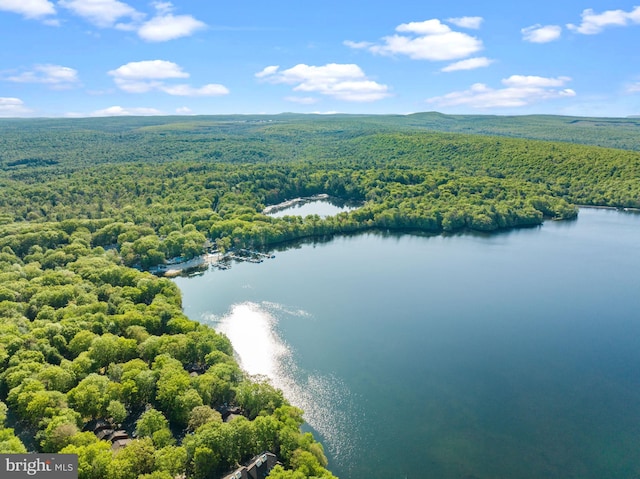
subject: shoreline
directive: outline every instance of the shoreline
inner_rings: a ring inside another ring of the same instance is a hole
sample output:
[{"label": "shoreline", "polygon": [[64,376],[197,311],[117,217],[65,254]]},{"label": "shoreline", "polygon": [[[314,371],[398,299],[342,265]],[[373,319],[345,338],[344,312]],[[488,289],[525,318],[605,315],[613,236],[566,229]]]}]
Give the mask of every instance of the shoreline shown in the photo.
[{"label": "shoreline", "polygon": [[266,207],[262,210],[262,214],[268,215],[293,206],[310,202],[321,200],[325,200],[330,197],[327,193],[322,193],[308,197],[300,197],[289,200],[279,203],[275,205],[271,205]]},{"label": "shoreline", "polygon": [[[445,235],[472,234],[488,235],[497,234],[519,229],[537,227],[542,226],[548,217],[541,224],[533,225],[523,225],[488,231],[465,229],[448,232],[443,230],[437,231],[430,231],[400,228],[390,228],[386,229],[362,227],[351,231],[341,231],[320,235],[306,235],[295,238],[262,245],[260,249],[269,249],[280,246],[301,241],[308,241],[323,238],[330,238],[341,235],[351,235],[372,232],[407,234],[419,234],[432,236]],[[180,276],[185,271],[206,266],[208,268],[219,263],[226,258],[236,259],[230,251],[231,256],[217,252],[212,253],[208,252],[181,263],[166,265],[160,265],[147,271],[154,274],[170,278]],[[636,214],[640,213],[640,208],[590,205],[574,205],[579,209],[595,209],[616,211],[622,213],[628,212]],[[329,195],[321,194],[310,197],[296,198],[270,207],[285,208],[284,203],[288,207],[294,204],[321,199],[326,199]],[[576,218],[553,220],[554,221],[575,220]]]},{"label": "shoreline", "polygon": [[630,207],[605,206],[587,205],[576,205],[577,208],[582,209],[582,208],[587,209],[596,209],[615,210],[621,212],[634,212],[640,213],[640,208]]}]

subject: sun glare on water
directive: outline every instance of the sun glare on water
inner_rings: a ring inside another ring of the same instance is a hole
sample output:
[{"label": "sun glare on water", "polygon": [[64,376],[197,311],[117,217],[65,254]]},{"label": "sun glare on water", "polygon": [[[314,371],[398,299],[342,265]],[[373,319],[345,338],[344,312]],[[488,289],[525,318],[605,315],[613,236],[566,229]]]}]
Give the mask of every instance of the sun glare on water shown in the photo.
[{"label": "sun glare on water", "polygon": [[266,377],[275,387],[280,388],[290,403],[304,410],[305,421],[323,436],[324,441],[330,455],[334,457],[348,457],[355,452],[354,422],[358,419],[357,402],[344,382],[338,378],[301,370],[296,364],[295,353],[280,336],[277,328],[280,317],[285,316],[303,320],[312,316],[303,310],[290,310],[280,304],[268,302],[258,303],[247,302],[233,305],[228,314],[221,317],[212,316],[208,318],[213,324],[216,330],[226,335],[232,344],[240,365],[249,375]]}]

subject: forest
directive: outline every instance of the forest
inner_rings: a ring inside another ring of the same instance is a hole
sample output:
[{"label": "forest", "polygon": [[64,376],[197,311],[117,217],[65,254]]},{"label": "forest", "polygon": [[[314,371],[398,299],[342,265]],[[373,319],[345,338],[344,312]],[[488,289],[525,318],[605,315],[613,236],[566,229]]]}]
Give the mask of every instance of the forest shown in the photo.
[{"label": "forest", "polygon": [[[275,453],[281,463],[269,476],[278,479],[332,478],[321,444],[300,429],[303,415],[263,378],[250,378],[237,366],[229,340],[208,327],[187,318],[182,312],[180,292],[172,281],[152,275],[147,270],[172,258],[194,258],[206,249],[263,248],[305,238],[379,230],[447,234],[469,231],[484,232],[539,225],[546,220],[574,220],[579,205],[640,209],[640,120],[555,117],[456,117],[429,113],[403,116],[307,115],[0,120],[0,452],[54,452],[78,454],[80,479],[168,479],[180,476],[218,479],[265,450]],[[329,218],[286,216],[279,219],[262,213],[265,207],[289,199],[323,193],[356,203],[361,207]],[[90,428],[100,419],[136,438],[117,451]],[[222,419],[229,407],[242,413],[228,423]]]}]

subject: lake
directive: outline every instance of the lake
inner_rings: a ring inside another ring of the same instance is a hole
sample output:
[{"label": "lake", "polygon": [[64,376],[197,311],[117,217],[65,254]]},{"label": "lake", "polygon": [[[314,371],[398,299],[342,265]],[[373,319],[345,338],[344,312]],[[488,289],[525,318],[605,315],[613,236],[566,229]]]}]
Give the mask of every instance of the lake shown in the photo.
[{"label": "lake", "polygon": [[226,271],[210,271],[201,276],[175,279],[183,293],[184,310],[189,317],[210,324],[230,337],[242,366],[250,373],[268,375],[293,404],[303,407],[308,425],[324,443],[332,471],[343,479],[431,478],[444,479],[568,479],[639,478],[640,465],[640,215],[609,210],[582,209],[576,222],[545,222],[543,226],[489,235],[471,234],[428,236],[369,233],[291,245],[260,264],[238,263]]},{"label": "lake", "polygon": [[362,205],[355,202],[349,201],[323,194],[310,197],[292,199],[279,204],[269,206],[262,212],[272,217],[297,216],[304,217],[308,215],[317,215],[322,218],[329,216],[337,215],[338,213],[351,211]]}]

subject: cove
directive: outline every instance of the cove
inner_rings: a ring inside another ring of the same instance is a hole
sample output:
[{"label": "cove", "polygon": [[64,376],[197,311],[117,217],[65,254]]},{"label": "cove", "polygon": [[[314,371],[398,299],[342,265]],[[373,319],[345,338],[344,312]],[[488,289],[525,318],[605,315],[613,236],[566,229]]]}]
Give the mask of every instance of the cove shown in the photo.
[{"label": "cove", "polygon": [[260,264],[237,263],[228,271],[210,271],[200,276],[177,279],[187,316],[212,325],[230,337],[243,367],[253,374],[267,375],[292,403],[304,408],[306,421],[324,443],[332,471],[342,479],[431,478],[456,479],[637,478],[640,471],[640,303],[640,215],[606,210],[582,209],[576,222],[545,222],[543,226],[489,235],[472,234],[425,236],[370,233],[291,245],[276,252],[276,258]]},{"label": "cove", "polygon": [[350,201],[330,196],[325,194],[302,198],[297,198],[278,204],[269,206],[263,210],[263,213],[273,217],[283,217],[287,215],[304,217],[308,215],[317,215],[322,218],[335,215],[341,212],[348,212],[362,205]]}]

